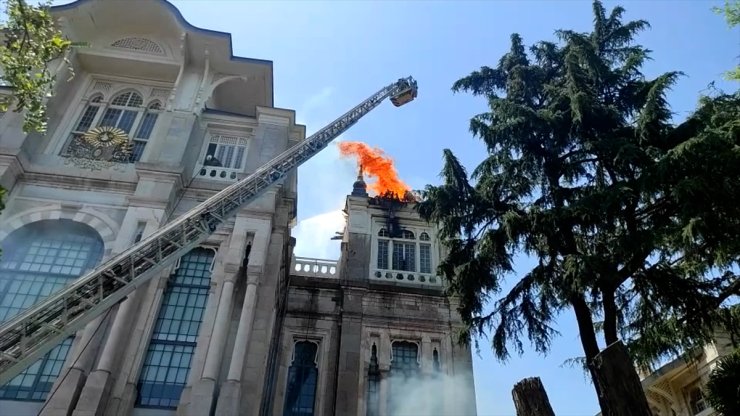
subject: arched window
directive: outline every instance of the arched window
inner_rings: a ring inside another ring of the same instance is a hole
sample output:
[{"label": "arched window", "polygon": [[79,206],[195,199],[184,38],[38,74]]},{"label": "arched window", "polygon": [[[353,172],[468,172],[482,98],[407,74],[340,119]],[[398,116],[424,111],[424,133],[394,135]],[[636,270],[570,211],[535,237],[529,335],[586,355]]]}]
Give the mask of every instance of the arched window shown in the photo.
[{"label": "arched window", "polygon": [[101,94],[93,95],[86,106],[71,133],[70,138],[62,154],[67,155],[69,143],[74,139],[83,135],[93,127],[114,127],[123,130],[133,142],[133,149],[130,161],[134,162],[139,160],[152,133],[158,116],[162,109],[160,101],[153,101],[147,107],[143,107],[143,99],[139,93],[130,90],[115,95],[107,106]]},{"label": "arched window", "polygon": [[378,231],[377,246],[377,268],[381,270],[408,271],[413,272],[418,271],[424,274],[432,274],[432,250],[431,238],[427,232],[420,232],[418,241],[414,232],[408,229],[401,229],[399,237],[391,239],[387,228],[382,228]]},{"label": "arched window", "polygon": [[[64,219],[39,221],[27,225],[11,233],[2,243],[3,250],[0,259],[0,322],[6,321],[60,289],[96,265],[103,256],[103,242],[96,231],[87,225]],[[0,398],[6,399],[44,401],[61,370],[72,342],[72,337],[64,341],[5,385],[0,388]]]},{"label": "arched window", "polygon": [[406,394],[411,388],[416,387],[419,368],[418,359],[419,353],[417,344],[412,342],[404,341],[397,341],[392,343],[392,356],[390,372],[390,385],[388,401],[388,410],[391,415],[398,414],[401,410],[401,404]]},{"label": "arched window", "polygon": [[214,251],[206,248],[196,248],[181,258],[177,269],[171,278],[163,297],[163,301],[156,320],[153,333],[140,375],[138,386],[137,406],[155,408],[176,408],[189,373],[199,331],[208,298]]},{"label": "arched window", "polygon": [[154,126],[157,120],[158,116],[162,109],[161,103],[158,101],[154,101],[148,105],[141,122],[138,127],[136,133],[133,137],[133,149],[131,155],[131,161],[134,162],[140,160],[141,156],[154,128]]},{"label": "arched window", "polygon": [[314,411],[318,372],[316,362],[318,347],[316,343],[308,341],[300,341],[295,343],[294,349],[293,360],[289,369],[285,404],[283,416],[314,416]]},{"label": "arched window", "polygon": [[102,94],[97,94],[92,96],[76,125],[72,132],[72,136],[78,135],[82,135],[89,130],[97,119],[101,108],[104,107]]},{"label": "arched window", "polygon": [[137,92],[130,91],[122,93],[113,98],[100,121],[99,126],[104,127],[116,127],[130,134],[140,112],[143,101],[141,96]]}]

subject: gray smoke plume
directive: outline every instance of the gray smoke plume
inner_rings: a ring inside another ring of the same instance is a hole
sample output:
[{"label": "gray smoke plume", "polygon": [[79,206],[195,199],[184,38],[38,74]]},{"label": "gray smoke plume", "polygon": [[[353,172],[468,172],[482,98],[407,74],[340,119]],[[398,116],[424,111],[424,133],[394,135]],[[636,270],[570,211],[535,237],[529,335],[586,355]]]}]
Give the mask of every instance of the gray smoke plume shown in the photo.
[{"label": "gray smoke plume", "polygon": [[407,379],[393,376],[389,378],[387,410],[389,414],[404,416],[470,416],[476,414],[476,404],[474,388],[470,377],[454,376],[448,376],[440,373],[432,377],[426,378],[415,378]]}]

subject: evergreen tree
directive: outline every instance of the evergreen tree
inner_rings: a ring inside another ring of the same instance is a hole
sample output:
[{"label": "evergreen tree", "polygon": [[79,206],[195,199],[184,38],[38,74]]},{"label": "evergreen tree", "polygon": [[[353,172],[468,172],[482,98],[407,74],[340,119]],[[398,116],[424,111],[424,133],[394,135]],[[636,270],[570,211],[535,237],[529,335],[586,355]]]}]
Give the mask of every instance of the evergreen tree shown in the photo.
[{"label": "evergreen tree", "polygon": [[[622,22],[623,8],[617,7],[608,13],[599,1],[593,2],[594,26],[590,34],[565,30],[557,31],[558,42],[538,42],[527,51],[519,34],[511,35],[511,47],[494,68],[484,67],[457,81],[452,88],[486,98],[490,111],[471,118],[470,131],[484,142],[488,152],[470,176],[450,150],[444,150],[443,184],[427,187],[417,208],[424,218],[441,223],[441,237],[449,252],[439,267],[450,283],[450,291],[460,298],[460,312],[469,329],[461,338],[491,331],[494,354],[502,360],[522,350],[525,335],[538,352],[546,352],[557,333],[553,320],[564,309],[574,310],[587,363],[605,416],[610,414],[591,364],[601,350],[596,336],[602,334],[606,345],[625,339],[635,359],[646,363],[678,349],[709,340],[714,325],[732,325],[733,316],[720,308],[731,296],[740,294],[737,276],[732,272],[740,257],[740,94],[704,98],[697,113],[680,125],[674,127],[665,94],[681,74],[673,71],[648,80],[640,71],[650,51],[634,43],[634,37],[649,26],[645,21]],[[534,258],[536,265],[519,277],[511,290],[491,303],[490,313],[483,308],[500,290],[502,277],[513,272],[513,256],[520,254]]]},{"label": "evergreen tree", "polygon": [[712,408],[724,416],[736,415],[740,414],[740,350],[736,350],[731,354],[721,359],[718,364],[711,374],[706,388],[707,398]]}]

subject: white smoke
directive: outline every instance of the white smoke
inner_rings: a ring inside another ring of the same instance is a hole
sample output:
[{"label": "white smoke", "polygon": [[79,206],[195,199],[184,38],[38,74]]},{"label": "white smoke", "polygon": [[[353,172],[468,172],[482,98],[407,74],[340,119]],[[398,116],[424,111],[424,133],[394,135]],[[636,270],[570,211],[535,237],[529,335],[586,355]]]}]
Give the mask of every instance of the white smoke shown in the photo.
[{"label": "white smoke", "polygon": [[466,377],[460,376],[449,376],[439,373],[427,378],[413,378],[409,379],[391,376],[388,380],[388,392],[387,413],[402,416],[467,416],[476,414],[476,402],[472,374]]}]

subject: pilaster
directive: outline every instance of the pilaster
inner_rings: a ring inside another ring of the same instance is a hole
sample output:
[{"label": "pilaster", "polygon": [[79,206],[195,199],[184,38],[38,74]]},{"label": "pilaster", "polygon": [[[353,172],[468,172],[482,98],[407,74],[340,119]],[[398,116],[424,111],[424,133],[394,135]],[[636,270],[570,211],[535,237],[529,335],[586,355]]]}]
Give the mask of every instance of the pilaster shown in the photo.
[{"label": "pilaster", "polygon": [[367,290],[359,288],[344,287],[343,290],[340,345],[338,368],[338,378],[335,410],[336,414],[347,415],[358,415],[358,403],[357,398],[360,394],[358,384],[354,382],[341,382],[341,380],[358,380],[362,361],[361,355],[363,327],[362,323],[363,307],[363,298]]},{"label": "pilaster", "polygon": [[227,378],[220,391],[215,412],[216,416],[236,416],[240,414],[239,406],[241,395],[241,380],[249,342],[251,335],[255,309],[257,288],[261,273],[253,269],[251,274],[247,275],[247,286],[239,320],[235,343],[230,362]]}]

